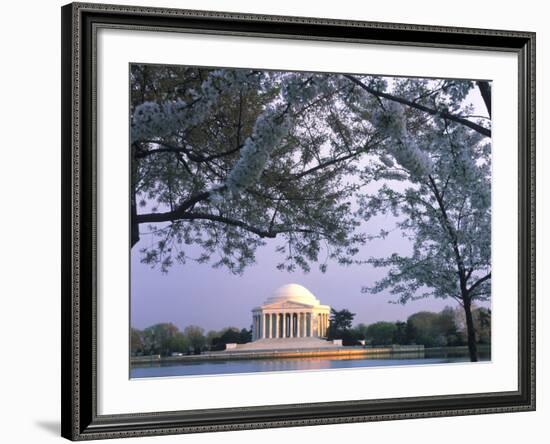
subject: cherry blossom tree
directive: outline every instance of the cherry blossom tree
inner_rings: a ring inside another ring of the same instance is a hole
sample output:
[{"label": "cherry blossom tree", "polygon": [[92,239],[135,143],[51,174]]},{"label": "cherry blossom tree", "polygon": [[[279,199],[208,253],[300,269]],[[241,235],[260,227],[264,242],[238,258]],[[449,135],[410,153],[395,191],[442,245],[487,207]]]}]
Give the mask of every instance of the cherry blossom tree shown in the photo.
[{"label": "cherry blossom tree", "polygon": [[[132,109],[131,132],[132,164],[132,245],[152,233],[156,239],[141,246],[144,262],[159,266],[164,272],[176,261],[182,262],[191,259],[226,267],[237,274],[254,261],[254,250],[268,238],[280,238],[281,269],[294,270],[297,266],[307,271],[315,261],[324,270],[329,259],[348,264],[365,237],[354,232],[359,223],[350,210],[353,194],[358,185],[347,179],[357,171],[356,159],[364,155],[379,142],[372,131],[353,131],[363,126],[345,102],[356,86],[342,77],[328,74],[292,73],[246,70],[206,69],[137,65],[132,68]],[[188,254],[190,244],[201,247],[203,252],[196,258]],[[325,259],[319,260],[321,249]]]},{"label": "cherry blossom tree", "polygon": [[[378,214],[392,214],[397,220],[396,227],[412,244],[412,253],[408,255],[394,253],[388,257],[372,258],[368,262],[376,267],[384,267],[389,270],[383,278],[363,291],[373,293],[388,291],[396,297],[399,304],[425,297],[452,298],[462,306],[465,315],[471,361],[478,361],[472,303],[489,300],[491,272],[491,163],[488,119],[480,118],[476,124],[488,131],[480,131],[456,119],[447,118],[450,109],[454,116],[470,114],[473,110],[463,105],[465,96],[475,85],[471,82],[463,82],[454,89],[438,92],[436,102],[450,104],[448,108],[434,114],[413,106],[406,107],[388,97],[384,98],[370,116],[373,126],[386,135],[382,148],[388,156],[380,156],[378,167],[372,165],[370,172],[374,180],[389,179],[374,193],[361,195],[358,214],[367,221]],[[401,90],[400,97],[422,96],[423,81],[402,80],[394,89]],[[386,227],[376,236],[383,238],[394,228]]]}]

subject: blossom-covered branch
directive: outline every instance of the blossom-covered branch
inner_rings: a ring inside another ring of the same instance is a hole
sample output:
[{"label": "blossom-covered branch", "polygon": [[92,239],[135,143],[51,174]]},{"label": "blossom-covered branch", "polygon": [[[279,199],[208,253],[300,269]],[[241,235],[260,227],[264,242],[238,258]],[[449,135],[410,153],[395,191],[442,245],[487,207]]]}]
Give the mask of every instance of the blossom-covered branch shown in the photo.
[{"label": "blossom-covered branch", "polygon": [[243,88],[258,88],[262,77],[260,72],[251,72],[244,70],[231,70],[219,69],[209,73],[207,79],[202,82],[199,91],[192,89],[188,92],[191,97],[190,102],[179,98],[161,102],[147,101],[137,106],[134,111],[131,126],[131,143],[157,138],[184,131],[203,122],[218,102],[222,93],[230,93]]},{"label": "blossom-covered branch", "polygon": [[354,76],[352,75],[346,75],[347,78],[355,84],[369,93],[381,98],[422,111],[428,114],[459,123],[470,128],[486,137],[491,137],[491,130],[464,118],[451,114],[444,110],[433,109],[413,101],[402,98],[370,87]]},{"label": "blossom-covered branch", "polygon": [[[205,79],[201,84],[202,98],[195,94],[182,109],[163,106],[184,99],[175,97],[159,102],[160,109],[168,111],[134,118],[135,149],[134,156],[139,176],[136,180],[138,193],[155,196],[161,208],[146,205],[150,198],[135,198],[146,211],[136,211],[131,222],[136,226],[148,224],[148,231],[161,238],[158,244],[144,249],[144,261],[159,265],[165,271],[172,263],[172,257],[184,259],[189,255],[173,253],[181,249],[180,244],[197,244],[204,248],[204,257],[210,257],[219,250],[222,264],[239,273],[252,259],[257,239],[281,237],[288,247],[287,265],[308,268],[308,261],[315,261],[322,242],[330,247],[330,256],[345,261],[344,255],[353,254],[352,244],[363,240],[353,233],[353,220],[347,208],[350,190],[337,184],[340,176],[353,168],[347,161],[366,152],[369,146],[361,136],[353,146],[342,147],[340,138],[335,138],[332,147],[315,144],[332,131],[324,122],[326,111],[350,85],[335,76],[297,73],[267,73],[252,75],[249,71],[239,88],[231,79],[239,77],[207,70],[206,81],[215,82],[218,87],[213,90],[205,87]],[[317,132],[320,138],[307,143],[297,143],[299,134],[306,129],[309,135]],[[204,75],[183,71],[191,84]],[[189,122],[186,113],[195,108],[199,115]],[[312,158],[303,155],[302,149],[307,146],[306,152],[316,153]],[[133,113],[143,110],[142,103],[137,103]],[[155,179],[161,173],[163,181]]]},{"label": "blossom-covered branch", "polygon": [[413,176],[420,177],[429,175],[433,167],[432,162],[428,154],[419,148],[415,139],[409,133],[406,126],[403,107],[398,102],[390,102],[385,104],[384,108],[380,108],[374,111],[372,118],[372,122],[375,128],[389,138],[387,145],[389,153],[393,155],[397,162]]}]

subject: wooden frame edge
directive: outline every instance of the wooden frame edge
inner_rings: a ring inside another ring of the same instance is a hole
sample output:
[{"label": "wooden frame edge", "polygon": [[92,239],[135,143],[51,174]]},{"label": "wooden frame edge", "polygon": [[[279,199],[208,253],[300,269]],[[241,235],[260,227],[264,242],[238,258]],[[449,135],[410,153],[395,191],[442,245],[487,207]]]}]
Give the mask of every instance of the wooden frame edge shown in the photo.
[{"label": "wooden frame edge", "polygon": [[[536,405],[535,392],[535,33],[341,20],[169,9],[80,3],[74,3],[62,7],[61,59],[62,147],[62,276],[62,334],[62,436],[72,440],[79,440],[281,427],[495,413],[534,410]],[[202,21],[221,24],[231,29],[249,24],[259,36],[263,25],[292,31],[291,37],[300,39],[299,28],[307,28],[306,33],[319,28],[324,34],[313,36],[323,40],[330,40],[330,35],[347,30],[348,41],[355,41],[362,33],[366,42],[375,34],[393,33],[423,40],[401,42],[387,38],[374,41],[391,44],[462,47],[472,49],[515,50],[519,56],[520,114],[519,140],[520,160],[520,227],[518,240],[520,244],[520,297],[519,321],[520,384],[518,392],[498,393],[488,402],[482,403],[477,395],[443,396],[389,400],[404,405],[399,413],[391,412],[392,402],[358,402],[317,403],[308,414],[296,414],[309,404],[251,408],[217,409],[209,411],[210,419],[205,423],[196,419],[202,412],[185,416],[180,412],[160,412],[126,415],[98,416],[96,412],[95,370],[93,366],[95,315],[92,292],[95,287],[94,264],[95,238],[89,230],[95,216],[92,203],[94,190],[93,161],[89,143],[93,110],[90,92],[89,54],[87,47],[90,37],[85,15],[107,18],[138,17],[149,22],[160,18],[165,26],[188,20],[196,25]],[[460,399],[478,400],[478,408],[460,404]],[[335,415],[326,404],[343,406],[342,415]],[[478,44],[473,47],[470,39],[465,36],[475,37]],[[372,409],[372,404],[377,404],[382,408]],[[242,415],[256,410],[256,415]],[[364,414],[357,414],[358,408],[363,409]]]}]

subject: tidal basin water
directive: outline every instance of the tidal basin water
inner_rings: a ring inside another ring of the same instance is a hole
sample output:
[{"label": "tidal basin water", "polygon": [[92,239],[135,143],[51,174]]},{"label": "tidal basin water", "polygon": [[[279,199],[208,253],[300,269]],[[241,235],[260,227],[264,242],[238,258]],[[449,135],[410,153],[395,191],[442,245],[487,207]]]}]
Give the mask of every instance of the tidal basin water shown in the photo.
[{"label": "tidal basin water", "polygon": [[[295,371],[336,369],[393,366],[440,364],[464,362],[469,362],[469,357],[467,353],[462,351],[432,351],[428,349],[423,354],[413,358],[409,356],[401,357],[397,354],[386,359],[380,359],[379,357],[352,359],[346,359],[330,357],[306,358],[263,359],[203,361],[183,363],[165,362],[133,365],[130,372],[130,378],[216,375],[264,372]],[[479,361],[490,361],[490,352],[480,352]]]}]

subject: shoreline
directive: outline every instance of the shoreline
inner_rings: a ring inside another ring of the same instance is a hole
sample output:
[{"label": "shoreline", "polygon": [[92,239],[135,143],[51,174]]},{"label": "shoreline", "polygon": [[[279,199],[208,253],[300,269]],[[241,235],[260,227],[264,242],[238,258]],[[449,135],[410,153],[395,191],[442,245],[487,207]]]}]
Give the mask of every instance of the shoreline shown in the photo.
[{"label": "shoreline", "polygon": [[207,352],[197,355],[172,356],[162,357],[159,355],[136,357],[131,357],[130,362],[132,366],[146,365],[153,363],[179,363],[209,361],[242,360],[263,359],[281,359],[326,357],[349,358],[359,358],[365,356],[386,356],[396,354],[409,354],[415,357],[424,353],[425,349],[423,345],[411,345],[409,346],[369,347],[355,346],[343,346],[335,348],[301,349],[296,349],[235,351],[229,350],[214,352]]},{"label": "shoreline", "polygon": [[[273,359],[291,359],[323,357],[328,358],[360,358],[368,356],[375,357],[389,357],[397,354],[401,358],[421,358],[427,353],[463,353],[469,351],[467,346],[425,348],[421,345],[377,347],[345,346],[329,349],[313,349],[309,350],[299,349],[243,351],[234,351],[228,350],[213,352],[206,352],[199,355],[170,356],[164,357],[158,355],[130,357],[130,367],[146,366],[152,364],[179,363],[191,363],[215,361],[250,360]],[[491,353],[491,346],[478,344],[478,351],[482,353]]]}]

